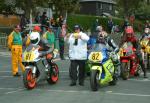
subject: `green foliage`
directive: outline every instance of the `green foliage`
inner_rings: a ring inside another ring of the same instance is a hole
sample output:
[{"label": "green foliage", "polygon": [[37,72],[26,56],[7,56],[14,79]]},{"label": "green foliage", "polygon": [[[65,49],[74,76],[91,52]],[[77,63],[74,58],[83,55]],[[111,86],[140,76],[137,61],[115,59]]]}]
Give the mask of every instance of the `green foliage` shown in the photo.
[{"label": "green foliage", "polygon": [[64,15],[66,12],[71,13],[75,11],[79,10],[79,0],[51,0],[55,6],[55,10],[57,14],[57,15],[61,15],[59,14]]},{"label": "green foliage", "polygon": [[[89,30],[90,29],[91,31],[92,27],[92,26],[96,19],[98,19],[100,22],[100,26],[101,24],[104,28],[104,30],[108,31],[107,22],[109,18],[105,18],[98,16],[81,15],[69,15],[67,21],[69,32],[73,32],[73,26],[76,24],[82,25],[81,26],[84,30],[85,31]],[[112,18],[115,25],[119,25],[121,27],[123,26],[124,20],[119,18]],[[143,24],[139,21],[135,21],[134,25],[134,29],[137,31],[139,31],[139,25],[143,26],[141,25]]]},{"label": "green foliage", "polygon": [[135,13],[136,17],[137,18],[141,20],[149,19],[150,21],[150,5],[149,5],[145,2],[141,2],[139,8],[137,9]]},{"label": "green foliage", "polygon": [[122,13],[123,12],[125,15],[125,16],[129,16],[127,15],[134,13],[136,10],[137,9],[139,8],[140,2],[144,1],[142,0],[115,0],[117,3],[117,8],[120,13],[120,9]]}]

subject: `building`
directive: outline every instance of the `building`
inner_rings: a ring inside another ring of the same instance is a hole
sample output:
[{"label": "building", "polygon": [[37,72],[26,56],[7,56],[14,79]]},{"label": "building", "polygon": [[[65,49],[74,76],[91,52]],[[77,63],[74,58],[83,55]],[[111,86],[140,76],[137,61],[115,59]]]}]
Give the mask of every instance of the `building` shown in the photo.
[{"label": "building", "polygon": [[109,14],[107,15],[111,14],[109,15],[114,15],[115,13],[114,5],[115,7],[116,3],[112,0],[80,0],[80,6],[81,6],[80,10],[80,14],[84,14],[91,15],[101,16],[107,14],[105,15]]}]

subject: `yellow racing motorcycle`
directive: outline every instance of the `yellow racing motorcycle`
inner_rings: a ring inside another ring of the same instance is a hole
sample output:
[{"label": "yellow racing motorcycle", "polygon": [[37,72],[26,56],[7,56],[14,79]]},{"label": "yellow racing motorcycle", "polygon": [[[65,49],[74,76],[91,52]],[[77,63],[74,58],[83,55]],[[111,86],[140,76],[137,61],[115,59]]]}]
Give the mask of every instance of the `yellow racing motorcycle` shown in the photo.
[{"label": "yellow racing motorcycle", "polygon": [[97,91],[99,86],[101,85],[108,84],[112,85],[116,85],[117,81],[117,75],[115,75],[115,67],[113,63],[112,58],[110,58],[109,54],[109,50],[107,49],[105,45],[101,44],[95,44],[93,48],[89,53],[88,60],[88,64],[89,62],[91,66],[90,67],[90,83],[92,91]]},{"label": "yellow racing motorcycle", "polygon": [[146,61],[146,65],[145,65],[147,68],[150,67],[150,41],[149,43],[150,39],[150,38],[145,38],[140,41],[140,42],[142,49],[142,50],[144,54],[144,61]]}]

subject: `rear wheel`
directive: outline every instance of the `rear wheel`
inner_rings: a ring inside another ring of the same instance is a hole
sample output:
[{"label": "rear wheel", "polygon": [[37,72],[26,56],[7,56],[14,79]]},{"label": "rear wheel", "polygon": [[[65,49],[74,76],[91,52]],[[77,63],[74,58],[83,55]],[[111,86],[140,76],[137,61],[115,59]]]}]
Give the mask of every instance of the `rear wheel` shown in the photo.
[{"label": "rear wheel", "polygon": [[34,75],[33,77],[32,69],[26,69],[23,75],[23,80],[25,88],[29,89],[33,89],[36,85],[36,79]]},{"label": "rear wheel", "polygon": [[59,75],[59,69],[57,65],[58,64],[53,64],[48,74],[49,78],[48,76],[47,82],[50,84],[54,84],[58,81]]},{"label": "rear wheel", "polygon": [[98,80],[99,74],[97,70],[91,70],[90,77],[90,83],[92,91],[97,91],[98,89],[98,84],[99,78]]},{"label": "rear wheel", "polygon": [[130,74],[129,71],[129,66],[128,62],[125,62],[121,63],[121,76],[123,80],[127,80],[128,79]]}]

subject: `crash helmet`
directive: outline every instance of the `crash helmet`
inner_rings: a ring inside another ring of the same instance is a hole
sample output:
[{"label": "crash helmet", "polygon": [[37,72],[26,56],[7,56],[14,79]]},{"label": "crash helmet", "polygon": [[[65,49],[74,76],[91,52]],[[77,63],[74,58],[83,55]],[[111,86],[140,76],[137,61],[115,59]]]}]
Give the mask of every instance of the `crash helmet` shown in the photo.
[{"label": "crash helmet", "polygon": [[131,26],[127,26],[127,28],[125,28],[125,33],[127,37],[127,38],[131,38],[133,36],[134,32],[133,27]]},{"label": "crash helmet", "polygon": [[148,34],[149,32],[150,34],[150,28],[146,27],[145,26],[144,33]]},{"label": "crash helmet", "polygon": [[40,41],[40,34],[37,32],[32,32],[29,37],[30,39],[31,44],[35,45],[39,45],[38,44]]},{"label": "crash helmet", "polygon": [[101,32],[103,29],[103,27],[101,26],[97,26],[96,29],[96,31]]}]

